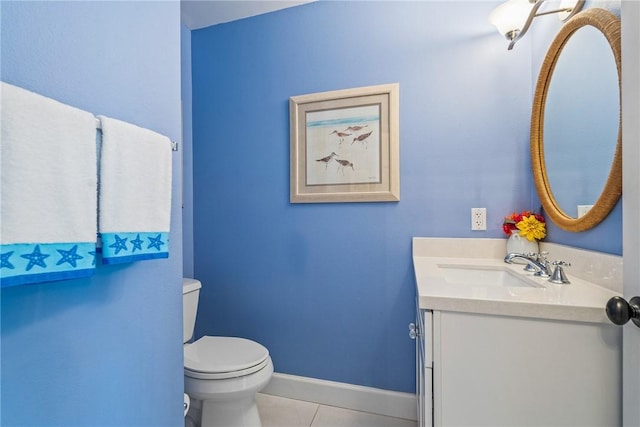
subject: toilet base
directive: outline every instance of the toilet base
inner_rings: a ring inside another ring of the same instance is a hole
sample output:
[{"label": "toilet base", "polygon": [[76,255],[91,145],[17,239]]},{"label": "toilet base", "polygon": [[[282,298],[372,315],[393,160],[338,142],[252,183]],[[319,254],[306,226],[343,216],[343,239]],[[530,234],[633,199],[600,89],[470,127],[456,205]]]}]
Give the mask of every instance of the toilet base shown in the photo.
[{"label": "toilet base", "polygon": [[202,407],[202,414],[201,427],[261,427],[261,422],[256,403],[255,396],[251,396],[250,398],[239,400],[219,402],[213,401],[204,401]]},{"label": "toilet base", "polygon": [[222,402],[211,401],[207,406],[209,414],[205,417],[203,423],[203,402],[199,400],[191,399],[192,404],[185,419],[185,427],[216,427],[221,426],[228,427],[244,426],[261,427],[261,424],[255,400],[252,402],[233,402],[230,406],[228,401]]},{"label": "toilet base", "polygon": [[185,375],[185,392],[191,397],[192,409],[187,416],[197,417],[198,412],[201,412],[200,427],[262,427],[256,403],[256,394],[262,390],[270,380],[273,373],[273,364],[270,357],[266,366],[261,370],[246,376],[212,380],[195,378]]},{"label": "toilet base", "polygon": [[191,405],[185,418],[185,427],[201,427],[202,402],[196,399],[191,398]]}]

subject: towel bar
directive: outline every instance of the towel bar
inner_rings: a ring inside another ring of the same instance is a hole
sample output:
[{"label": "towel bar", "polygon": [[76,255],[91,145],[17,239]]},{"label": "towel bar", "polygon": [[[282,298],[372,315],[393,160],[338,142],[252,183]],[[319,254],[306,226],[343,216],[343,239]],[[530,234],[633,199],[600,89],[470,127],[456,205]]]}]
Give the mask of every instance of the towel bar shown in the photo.
[{"label": "towel bar", "polygon": [[[171,140],[171,143],[172,151],[178,151],[178,142]],[[95,119],[96,123],[96,129],[101,130],[102,128],[101,122],[100,119],[97,118]]]}]

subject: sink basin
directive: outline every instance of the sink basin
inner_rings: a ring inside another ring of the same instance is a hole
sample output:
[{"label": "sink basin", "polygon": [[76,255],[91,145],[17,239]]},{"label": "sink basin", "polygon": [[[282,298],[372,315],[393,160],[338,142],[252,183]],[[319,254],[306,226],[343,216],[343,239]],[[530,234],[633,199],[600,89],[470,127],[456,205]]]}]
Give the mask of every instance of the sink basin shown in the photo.
[{"label": "sink basin", "polygon": [[453,284],[463,284],[471,286],[496,287],[542,287],[524,276],[514,272],[508,268],[504,267],[463,266],[461,265],[438,265],[442,272],[446,282]]}]

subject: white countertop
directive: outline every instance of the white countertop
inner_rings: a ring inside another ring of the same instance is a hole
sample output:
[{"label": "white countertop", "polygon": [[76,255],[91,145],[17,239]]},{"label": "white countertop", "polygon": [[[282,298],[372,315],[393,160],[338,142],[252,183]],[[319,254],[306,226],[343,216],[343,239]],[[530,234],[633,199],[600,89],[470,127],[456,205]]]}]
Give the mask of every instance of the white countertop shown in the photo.
[{"label": "white countertop", "polygon": [[[618,292],[602,287],[572,275],[570,269],[565,270],[571,283],[562,285],[554,284],[545,279],[523,271],[523,264],[508,264],[503,261],[506,247],[502,239],[434,239],[414,238],[413,259],[416,280],[419,308],[425,309],[490,314],[585,322],[609,323],[605,311],[606,302]],[[448,265],[474,266],[497,269],[507,269],[518,275],[526,276],[526,280],[535,282],[536,287],[508,287],[486,286],[462,283],[451,283],[445,280],[442,267]]]}]

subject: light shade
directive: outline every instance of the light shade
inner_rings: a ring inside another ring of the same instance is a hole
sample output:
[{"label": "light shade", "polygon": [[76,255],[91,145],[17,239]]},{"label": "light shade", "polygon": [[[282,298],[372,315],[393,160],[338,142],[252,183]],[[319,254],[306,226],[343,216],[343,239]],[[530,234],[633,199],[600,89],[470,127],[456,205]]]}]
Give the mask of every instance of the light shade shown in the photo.
[{"label": "light shade", "polygon": [[489,22],[496,26],[499,32],[510,40],[516,37],[525,24],[534,4],[527,0],[510,0],[495,8],[489,17]]},{"label": "light shade", "polygon": [[510,51],[516,42],[527,32],[534,18],[545,15],[557,13],[560,19],[564,21],[570,18],[581,10],[586,0],[562,0],[560,9],[538,13],[538,10],[545,0],[508,0],[493,11],[489,17],[489,21],[497,27],[498,31],[510,41],[508,48]]}]

